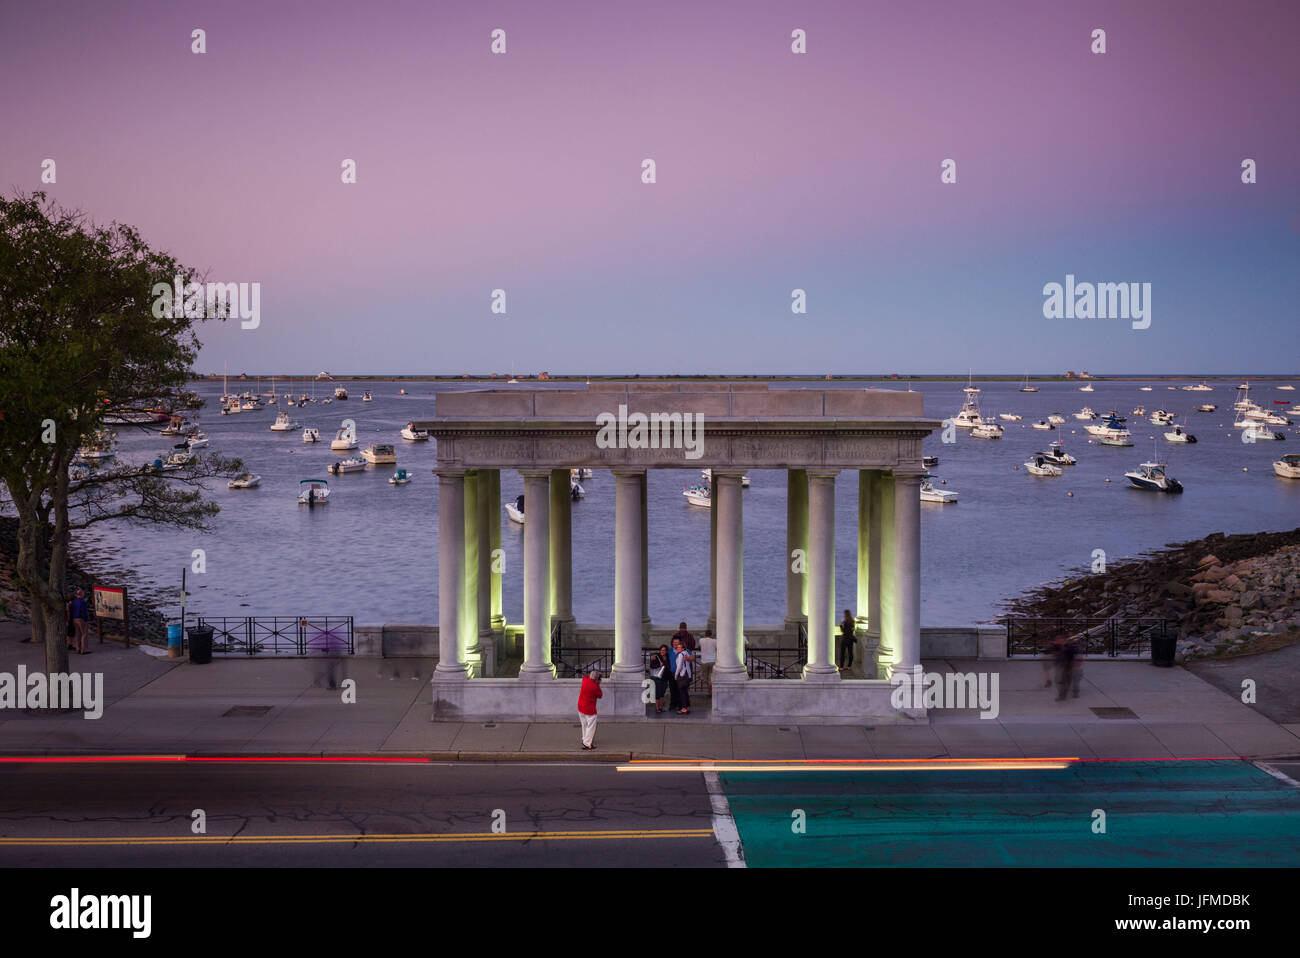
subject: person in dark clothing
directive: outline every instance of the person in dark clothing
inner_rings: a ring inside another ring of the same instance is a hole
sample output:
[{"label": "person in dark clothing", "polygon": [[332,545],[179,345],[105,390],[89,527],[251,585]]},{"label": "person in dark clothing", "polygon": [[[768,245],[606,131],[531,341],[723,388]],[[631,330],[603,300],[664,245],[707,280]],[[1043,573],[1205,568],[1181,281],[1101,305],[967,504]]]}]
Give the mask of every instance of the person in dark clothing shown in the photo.
[{"label": "person in dark clothing", "polygon": [[69,609],[73,624],[75,633],[76,651],[81,654],[91,654],[87,648],[88,638],[88,607],[83,589],[77,589]]},{"label": "person in dark clothing", "polygon": [[669,651],[667,646],[661,645],[657,651],[652,654],[650,661],[651,675],[654,683],[655,695],[655,709],[658,714],[664,712],[663,699],[670,685],[671,675],[669,671]]},{"label": "person in dark clothing", "polygon": [[1073,697],[1078,698],[1082,672],[1082,658],[1080,645],[1076,639],[1067,639],[1056,645],[1057,682],[1058,688],[1057,701],[1065,700],[1068,689],[1072,692]]},{"label": "person in dark clothing", "polygon": [[687,651],[694,652],[696,645],[696,641],[692,633],[688,630],[685,621],[679,623],[679,630],[674,634],[673,639],[681,640],[683,648]]},{"label": "person in dark clothing", "polygon": [[847,671],[853,667],[855,648],[856,621],[849,610],[844,609],[844,618],[840,624],[839,663],[839,671]]},{"label": "person in dark clothing", "polygon": [[675,677],[678,651],[680,647],[680,640],[674,637],[666,653],[667,657],[667,667],[665,676],[668,685],[669,699],[669,710],[675,713],[681,708],[679,687]]}]

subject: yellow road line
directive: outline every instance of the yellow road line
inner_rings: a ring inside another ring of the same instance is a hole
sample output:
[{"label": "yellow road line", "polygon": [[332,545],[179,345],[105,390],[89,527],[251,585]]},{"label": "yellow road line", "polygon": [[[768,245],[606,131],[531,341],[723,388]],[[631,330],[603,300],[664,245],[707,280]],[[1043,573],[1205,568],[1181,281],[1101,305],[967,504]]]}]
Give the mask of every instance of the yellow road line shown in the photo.
[{"label": "yellow road line", "polygon": [[135,845],[148,846],[185,845],[270,844],[361,843],[439,843],[525,841],[713,838],[713,830],[702,829],[618,830],[498,833],[396,834],[354,835],[194,836],[94,837],[62,837],[42,838],[0,837],[0,846],[55,847]]}]

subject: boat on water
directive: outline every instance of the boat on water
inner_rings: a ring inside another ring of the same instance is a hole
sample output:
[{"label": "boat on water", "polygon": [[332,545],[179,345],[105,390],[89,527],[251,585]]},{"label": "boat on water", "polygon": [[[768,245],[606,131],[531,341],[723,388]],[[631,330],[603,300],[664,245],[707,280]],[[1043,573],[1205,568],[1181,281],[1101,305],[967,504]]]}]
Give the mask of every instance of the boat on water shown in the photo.
[{"label": "boat on water", "polygon": [[1008,413],[1003,413],[998,415],[998,418],[1004,421],[1009,421],[1011,422],[1020,421],[1024,418],[1020,415]]},{"label": "boat on water", "polygon": [[1211,412],[1216,411],[1218,405],[1206,403],[1199,406],[1197,411],[1202,412]]},{"label": "boat on water", "polygon": [[585,490],[579,481],[570,476],[570,499],[576,501],[585,498]]},{"label": "boat on water", "polygon": [[1294,479],[1300,479],[1300,454],[1288,454],[1283,456],[1272,464],[1276,475],[1280,477]]},{"label": "boat on water", "polygon": [[358,444],[354,434],[351,429],[345,427],[339,429],[334,440],[331,441],[330,446],[331,450],[338,451],[344,451],[356,448]]},{"label": "boat on water", "polygon": [[1018,392],[1027,393],[1035,393],[1039,391],[1038,387],[1030,385],[1028,373],[1026,372],[1024,381]]},{"label": "boat on water", "polygon": [[348,394],[345,388],[341,385],[336,387],[333,392],[334,399],[339,400],[345,400],[348,398]]},{"label": "boat on water", "polygon": [[701,482],[686,486],[683,490],[683,495],[690,505],[705,507],[711,507],[711,491],[709,485]]},{"label": "boat on water", "polygon": [[180,416],[170,416],[167,426],[160,430],[160,435],[169,436],[189,435],[198,430],[197,424],[188,418]]},{"label": "boat on water", "polygon": [[161,467],[163,471],[174,471],[182,468],[192,462],[195,455],[187,450],[171,452],[162,462]]},{"label": "boat on water", "polygon": [[329,404],[333,401],[330,397],[325,397],[325,398],[321,400],[322,404]]},{"label": "boat on water", "polygon": [[335,462],[329,466],[329,473],[336,475],[364,471],[366,465],[366,461],[359,457],[351,457],[344,460],[340,460]]},{"label": "boat on water", "polygon": [[1248,381],[1237,385],[1236,389],[1244,391],[1249,391],[1252,387]]},{"label": "boat on water", "polygon": [[922,464],[923,468],[933,468],[937,467],[939,462],[938,457],[934,456],[922,456]]},{"label": "boat on water", "polygon": [[1056,429],[1056,425],[1046,420],[1041,419],[1031,425],[1033,429],[1048,431]]},{"label": "boat on water", "polygon": [[269,428],[273,431],[291,431],[298,428],[298,424],[293,421],[287,412],[279,412],[274,422]]},{"label": "boat on water", "polygon": [[1113,435],[1122,432],[1127,435],[1126,418],[1119,415],[1117,411],[1113,410],[1102,418],[1100,423],[1091,423],[1084,428],[1092,436],[1099,436]]},{"label": "boat on water", "polygon": [[1036,457],[1040,458],[1050,464],[1060,466],[1073,465],[1077,464],[1077,459],[1064,451],[1064,443],[1058,440],[1051,443],[1047,451],[1036,453]]},{"label": "boat on water", "polygon": [[1079,391],[1088,392],[1095,392],[1093,384],[1089,383],[1084,386],[1080,387]]},{"label": "boat on water", "polygon": [[[710,468],[706,468],[701,471],[701,477],[707,481],[711,481],[712,476]],[[750,478],[746,475],[742,475],[741,480],[741,484],[742,488],[748,488],[750,485]]]},{"label": "boat on water", "polygon": [[251,398],[244,401],[241,407],[243,411],[254,411],[259,410],[264,407],[259,400],[254,398]]},{"label": "boat on water", "polygon": [[300,489],[297,502],[310,506],[323,505],[329,501],[330,490],[327,480],[321,479],[302,479],[300,483]]},{"label": "boat on water", "polygon": [[963,389],[965,399],[959,412],[952,420],[953,424],[959,428],[965,428],[972,429],[980,425],[983,421],[981,417],[977,397],[980,392],[979,388],[973,386],[973,381],[968,381],[968,386]]},{"label": "boat on water", "polygon": [[1023,464],[1028,475],[1040,477],[1059,477],[1063,474],[1063,470],[1047,461],[1041,453]]},{"label": "boat on water", "polygon": [[202,448],[210,446],[210,440],[204,433],[197,433],[187,438],[184,446],[189,449],[193,449]]},{"label": "boat on water", "polygon": [[319,431],[315,428],[308,427],[303,429],[302,434],[302,441],[305,443],[317,443],[321,441],[320,438]]},{"label": "boat on water", "polygon": [[1269,441],[1281,441],[1285,439],[1285,434],[1272,430],[1266,423],[1256,420],[1237,421],[1234,426],[1243,430],[1242,437],[1242,442]]},{"label": "boat on water", "polygon": [[400,433],[402,438],[409,441],[427,441],[429,437],[428,431],[423,429],[419,429],[415,427],[413,421],[402,428]]},{"label": "boat on water", "polygon": [[371,395],[369,391],[365,391],[363,394],[362,401],[365,402],[372,402],[373,400]]},{"label": "boat on water", "polygon": [[1052,414],[1047,417],[1048,422],[1054,425],[1062,425],[1066,422],[1065,418],[1062,414],[1056,413],[1058,414]]},{"label": "boat on water", "polygon": [[959,494],[954,491],[935,488],[932,481],[935,477],[931,475],[923,475],[920,489],[920,498],[922,502],[949,503],[958,502]]},{"label": "boat on water", "polygon": [[1165,426],[1174,424],[1174,414],[1161,408],[1153,413],[1149,418],[1149,422],[1154,425]]},{"label": "boat on water", "polygon": [[244,473],[228,481],[228,489],[242,489],[255,488],[260,484],[261,476],[249,473]]},{"label": "boat on water", "polygon": [[390,444],[375,443],[369,446],[360,453],[365,461],[375,465],[388,464],[396,464],[397,459],[394,447]]},{"label": "boat on water", "polygon": [[984,439],[1002,439],[1004,432],[1003,427],[992,421],[985,421],[972,428],[970,434],[971,438]]},{"label": "boat on water", "polygon": [[1214,388],[1203,382],[1197,385],[1187,386],[1183,386],[1182,389],[1186,391],[1195,391],[1199,392],[1212,391]]},{"label": "boat on water", "polygon": [[1130,447],[1134,445],[1130,435],[1126,429],[1122,434],[1110,434],[1098,437],[1096,442],[1103,445],[1122,447]]},{"label": "boat on water", "polygon": [[399,468],[388,480],[389,484],[399,485],[410,483],[411,477],[405,468]]},{"label": "boat on water", "polygon": [[1074,414],[1074,419],[1081,421],[1090,421],[1098,418],[1098,414],[1093,411],[1090,407],[1084,406],[1080,411]]},{"label": "boat on water", "polygon": [[1125,474],[1133,486],[1142,490],[1178,494],[1183,493],[1183,487],[1179,481],[1167,475],[1165,463],[1147,462],[1141,464],[1138,468]]},{"label": "boat on water", "polygon": [[1295,391],[1295,386],[1287,384],[1278,386],[1277,389],[1283,391]]},{"label": "boat on water", "polygon": [[509,518],[513,521],[520,524],[524,524],[525,520],[524,510],[525,498],[523,495],[519,495],[513,503],[507,502],[504,506],[506,512]]},{"label": "boat on water", "polygon": [[406,395],[408,391],[404,388],[400,388],[398,394],[399,395]]},{"label": "boat on water", "polygon": [[571,478],[578,480],[588,480],[592,479],[594,474],[592,469],[584,467],[570,469]]},{"label": "boat on water", "polygon": [[1139,391],[1148,392],[1153,391],[1153,387],[1147,386],[1143,386],[1145,387],[1140,387]]},{"label": "boat on water", "polygon": [[1196,437],[1186,432],[1185,423],[1182,425],[1175,425],[1172,430],[1164,433],[1166,441],[1184,443],[1197,443]]}]

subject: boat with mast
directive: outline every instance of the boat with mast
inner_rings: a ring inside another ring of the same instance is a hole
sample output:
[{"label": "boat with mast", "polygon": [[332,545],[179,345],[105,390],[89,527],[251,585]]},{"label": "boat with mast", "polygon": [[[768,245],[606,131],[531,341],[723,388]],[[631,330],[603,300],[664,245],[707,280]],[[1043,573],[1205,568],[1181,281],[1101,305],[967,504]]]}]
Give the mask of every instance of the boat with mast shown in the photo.
[{"label": "boat with mast", "polygon": [[1030,385],[1028,371],[1026,370],[1024,381],[1018,392],[1027,393],[1035,393],[1039,391],[1038,387]]}]

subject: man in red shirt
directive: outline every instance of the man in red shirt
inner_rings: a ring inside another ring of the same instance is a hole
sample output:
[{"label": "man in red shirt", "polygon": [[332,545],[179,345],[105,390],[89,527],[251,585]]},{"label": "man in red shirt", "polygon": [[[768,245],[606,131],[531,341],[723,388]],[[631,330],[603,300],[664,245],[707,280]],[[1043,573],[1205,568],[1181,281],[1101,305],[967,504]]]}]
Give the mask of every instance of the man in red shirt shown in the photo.
[{"label": "man in red shirt", "polygon": [[578,701],[578,710],[582,733],[582,748],[586,750],[594,750],[594,737],[597,721],[597,707],[596,702],[602,695],[601,684],[601,674],[599,669],[594,669],[582,679]]}]

